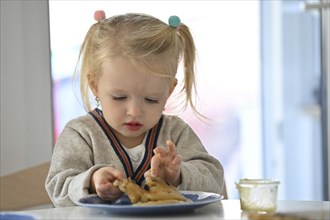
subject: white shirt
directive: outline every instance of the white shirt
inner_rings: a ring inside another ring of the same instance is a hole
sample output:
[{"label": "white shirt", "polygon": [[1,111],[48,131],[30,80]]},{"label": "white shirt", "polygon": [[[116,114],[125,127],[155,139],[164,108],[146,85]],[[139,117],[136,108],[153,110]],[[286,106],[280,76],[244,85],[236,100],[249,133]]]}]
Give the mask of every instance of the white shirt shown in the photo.
[{"label": "white shirt", "polygon": [[122,147],[124,147],[126,151],[129,156],[133,166],[134,171],[136,171],[136,170],[141,163],[144,155],[145,153],[145,138],[144,140],[141,144],[137,146],[132,148],[128,148],[124,146]]}]

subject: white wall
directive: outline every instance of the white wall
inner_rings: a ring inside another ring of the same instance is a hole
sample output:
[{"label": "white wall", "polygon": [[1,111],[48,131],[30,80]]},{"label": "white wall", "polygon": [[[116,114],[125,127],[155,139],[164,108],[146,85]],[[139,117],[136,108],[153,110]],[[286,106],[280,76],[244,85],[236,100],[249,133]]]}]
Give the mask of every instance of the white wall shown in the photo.
[{"label": "white wall", "polygon": [[1,1],[1,92],[1,175],[5,175],[18,170],[45,162],[50,160],[53,144],[52,107],[50,61],[49,27],[48,2],[43,0],[29,1]]}]

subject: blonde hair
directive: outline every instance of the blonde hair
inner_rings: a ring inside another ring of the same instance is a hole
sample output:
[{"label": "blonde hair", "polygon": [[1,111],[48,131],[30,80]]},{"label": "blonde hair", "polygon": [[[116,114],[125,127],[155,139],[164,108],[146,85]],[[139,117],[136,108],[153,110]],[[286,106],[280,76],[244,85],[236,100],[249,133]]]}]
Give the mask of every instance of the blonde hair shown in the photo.
[{"label": "blonde hair", "polygon": [[[179,62],[183,61],[184,74],[183,85],[180,94],[185,95],[184,110],[189,104],[194,112],[200,115],[195,107],[192,94],[196,93],[195,78],[195,45],[189,29],[185,24],[181,23],[178,27],[174,28],[154,17],[143,14],[130,13],[124,15],[114,16],[100,21],[91,26],[81,46],[78,62],[81,61],[80,78],[80,86],[81,94],[84,106],[87,111],[91,111],[90,90],[88,82],[88,75],[90,74],[97,80],[101,73],[101,65],[104,61],[118,57],[122,57],[126,58],[137,68],[143,72],[154,74],[174,80],[176,75]],[[78,75],[78,64],[77,65],[75,75]]]}]

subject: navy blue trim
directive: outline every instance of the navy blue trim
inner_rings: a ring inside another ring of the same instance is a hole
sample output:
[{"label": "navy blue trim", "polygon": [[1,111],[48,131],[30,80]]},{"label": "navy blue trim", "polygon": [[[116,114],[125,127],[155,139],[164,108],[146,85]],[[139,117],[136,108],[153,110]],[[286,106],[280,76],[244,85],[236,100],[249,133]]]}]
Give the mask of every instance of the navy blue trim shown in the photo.
[{"label": "navy blue trim", "polygon": [[[135,171],[134,171],[131,159],[125,149],[121,144],[110,125],[106,121],[103,116],[102,110],[96,108],[93,111],[89,112],[95,120],[99,125],[107,137],[111,144],[117,156],[122,163],[127,177],[129,177],[133,180],[139,185],[141,185],[145,178],[140,172],[144,172],[150,169],[151,165],[151,159],[154,154],[153,150],[157,145],[158,138],[163,122],[163,115],[157,124],[152,128],[148,132],[145,144],[145,153],[142,160],[140,164]],[[140,173],[140,178],[136,179],[138,174]],[[124,155],[124,158],[121,153],[121,151]],[[146,165],[147,162],[147,167]]]},{"label": "navy blue trim", "polygon": [[[120,160],[122,163],[127,177],[130,177],[131,175],[129,171],[129,167],[127,167],[125,160],[121,154],[119,150],[116,146],[116,144],[118,144],[123,151],[122,151],[125,155],[128,161],[129,165],[128,164],[133,172],[133,168],[132,163],[129,156],[112,130],[111,126],[107,123],[103,116],[103,114],[101,110],[97,109],[94,110],[96,111],[91,111],[90,113],[102,129],[110,142],[117,156]],[[108,130],[110,131],[113,136],[115,140],[113,140],[107,130],[103,125],[107,126]],[[102,123],[96,115],[93,114],[97,113],[100,117],[104,123]],[[116,140],[117,143],[115,143]]]}]

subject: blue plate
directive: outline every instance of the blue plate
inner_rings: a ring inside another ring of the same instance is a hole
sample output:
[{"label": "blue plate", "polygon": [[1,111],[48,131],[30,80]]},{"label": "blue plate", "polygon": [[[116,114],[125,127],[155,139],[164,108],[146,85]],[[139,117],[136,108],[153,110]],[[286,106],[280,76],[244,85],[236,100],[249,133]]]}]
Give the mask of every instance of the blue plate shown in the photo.
[{"label": "blue plate", "polygon": [[110,213],[117,214],[123,214],[127,215],[136,214],[147,214],[145,215],[154,214],[161,214],[165,213],[167,214],[174,213],[176,214],[185,212],[189,212],[206,205],[220,201],[224,197],[218,194],[213,193],[194,191],[180,191],[184,196],[193,202],[181,203],[164,204],[154,205],[150,205],[142,206],[132,205],[129,199],[126,195],[123,196],[115,202],[105,201],[96,195],[92,195],[87,197],[82,198],[78,201],[77,205],[83,206],[85,207],[102,209]]},{"label": "blue plate", "polygon": [[3,220],[35,220],[35,217],[33,215],[18,213],[2,212],[4,213],[0,213],[0,219]]}]

